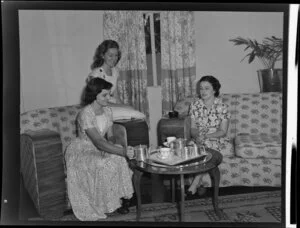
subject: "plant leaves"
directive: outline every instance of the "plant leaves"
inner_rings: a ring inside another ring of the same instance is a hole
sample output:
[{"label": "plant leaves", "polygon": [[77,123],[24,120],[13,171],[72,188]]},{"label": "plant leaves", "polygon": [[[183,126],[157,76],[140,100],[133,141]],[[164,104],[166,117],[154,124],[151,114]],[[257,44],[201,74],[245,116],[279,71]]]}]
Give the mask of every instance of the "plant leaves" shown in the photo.
[{"label": "plant leaves", "polygon": [[256,55],[255,56],[255,52],[252,52],[249,57],[248,63],[250,64],[254,59]]},{"label": "plant leaves", "polygon": [[235,46],[240,45],[245,45],[244,51],[248,50],[250,47],[252,50],[252,52],[248,53],[241,61],[248,57],[248,63],[252,63],[256,56],[257,57],[259,58],[263,65],[267,67],[274,66],[275,62],[281,59],[283,47],[283,40],[274,36],[269,37],[265,37],[261,44],[257,40],[253,39],[245,39],[239,36],[236,38],[228,40],[232,42],[233,42]]}]

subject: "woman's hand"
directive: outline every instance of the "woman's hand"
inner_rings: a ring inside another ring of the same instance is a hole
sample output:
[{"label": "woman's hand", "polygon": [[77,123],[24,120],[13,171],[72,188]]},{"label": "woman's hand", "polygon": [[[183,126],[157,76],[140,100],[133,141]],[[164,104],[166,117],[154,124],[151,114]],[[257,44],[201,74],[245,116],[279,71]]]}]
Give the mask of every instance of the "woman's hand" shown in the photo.
[{"label": "woman's hand", "polygon": [[199,144],[204,144],[204,142],[207,138],[206,134],[208,133],[209,129],[206,127],[201,128],[198,132],[198,135],[196,137],[196,143]]},{"label": "woman's hand", "polygon": [[134,148],[132,146],[128,146],[126,152],[126,156],[130,159],[132,159],[134,156]]},{"label": "woman's hand", "polygon": [[206,135],[208,133],[209,129],[210,128],[204,127],[199,130],[199,135]]},{"label": "woman's hand", "polygon": [[206,140],[206,135],[202,134],[197,137],[196,138],[196,144],[204,144],[205,138]]}]

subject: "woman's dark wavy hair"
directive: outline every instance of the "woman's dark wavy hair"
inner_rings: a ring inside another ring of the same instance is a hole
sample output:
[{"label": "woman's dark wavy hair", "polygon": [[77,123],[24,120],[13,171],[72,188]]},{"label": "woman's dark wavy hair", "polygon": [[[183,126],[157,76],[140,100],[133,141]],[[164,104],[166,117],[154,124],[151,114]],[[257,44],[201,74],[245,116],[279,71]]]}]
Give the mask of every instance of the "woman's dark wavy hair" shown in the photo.
[{"label": "woman's dark wavy hair", "polygon": [[209,82],[212,86],[214,91],[215,91],[215,97],[218,97],[220,93],[221,84],[220,84],[219,80],[215,78],[216,77],[209,75],[208,75],[201,77],[201,78],[197,83],[197,93],[199,97],[201,97],[200,92],[200,83],[204,81],[205,81]]},{"label": "woman's dark wavy hair", "polygon": [[93,64],[92,62],[91,66],[92,71],[93,69],[99,67],[103,65],[104,61],[103,55],[108,51],[108,49],[112,48],[116,48],[118,51],[118,58],[116,64],[118,63],[121,57],[121,52],[119,46],[119,45],[116,41],[112,40],[104,40],[96,49],[93,59]]},{"label": "woman's dark wavy hair", "polygon": [[81,103],[84,106],[90,104],[95,100],[96,100],[97,95],[102,92],[103,89],[108,90],[112,88],[112,84],[101,78],[95,77],[88,81],[83,91],[83,93]]}]

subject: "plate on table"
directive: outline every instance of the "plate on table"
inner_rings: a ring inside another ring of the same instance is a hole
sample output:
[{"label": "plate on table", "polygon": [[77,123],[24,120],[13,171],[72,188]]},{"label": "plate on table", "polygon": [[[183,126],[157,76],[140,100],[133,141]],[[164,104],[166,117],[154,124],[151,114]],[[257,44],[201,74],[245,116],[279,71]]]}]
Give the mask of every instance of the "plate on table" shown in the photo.
[{"label": "plate on table", "polygon": [[187,158],[189,159],[184,159],[178,156],[174,155],[167,157],[169,158],[162,159],[159,154],[160,153],[155,152],[155,153],[150,154],[149,159],[150,160],[154,163],[156,163],[169,166],[179,166],[196,165],[201,164],[207,162],[212,158],[212,154],[208,152],[204,154],[195,157]]}]

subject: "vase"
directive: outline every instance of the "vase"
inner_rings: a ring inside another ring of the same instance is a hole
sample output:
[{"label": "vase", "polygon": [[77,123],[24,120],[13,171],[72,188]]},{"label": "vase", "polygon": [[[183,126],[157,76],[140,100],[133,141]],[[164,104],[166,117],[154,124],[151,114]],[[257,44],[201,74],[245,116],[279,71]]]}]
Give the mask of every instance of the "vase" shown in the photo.
[{"label": "vase", "polygon": [[259,83],[260,88],[260,92],[282,92],[282,69],[262,69],[264,70],[257,70]]}]

